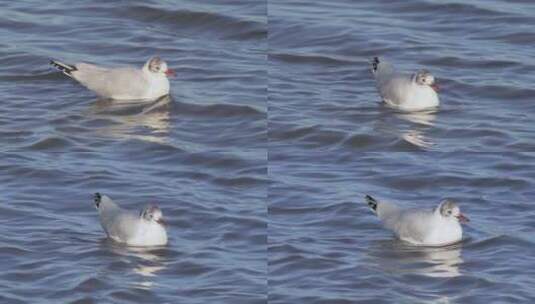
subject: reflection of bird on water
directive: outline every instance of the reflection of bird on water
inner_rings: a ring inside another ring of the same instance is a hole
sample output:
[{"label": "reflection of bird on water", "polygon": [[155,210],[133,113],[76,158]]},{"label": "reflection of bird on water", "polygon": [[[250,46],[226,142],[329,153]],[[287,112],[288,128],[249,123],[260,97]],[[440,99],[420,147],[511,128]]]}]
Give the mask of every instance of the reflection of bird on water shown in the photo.
[{"label": "reflection of bird on water", "polygon": [[165,256],[166,252],[165,249],[156,249],[149,247],[138,247],[124,246],[115,242],[105,239],[102,243],[106,248],[111,250],[114,254],[128,258],[129,264],[133,266],[132,271],[141,276],[140,281],[132,283],[134,287],[147,290],[152,288],[154,285],[153,278],[157,276],[159,272],[166,269],[167,265],[165,261]]},{"label": "reflection of bird on water", "polygon": [[430,126],[434,126],[434,121],[436,118],[436,111],[422,111],[420,112],[413,112],[409,113],[401,112],[396,113],[396,116],[407,121],[421,125]]},{"label": "reflection of bird on water", "polygon": [[428,267],[422,267],[418,272],[431,277],[455,277],[460,275],[459,265],[463,263],[461,256],[461,252],[460,245],[459,245],[448,248],[425,248],[422,252],[422,261],[426,262],[430,264]]},{"label": "reflection of bird on water", "polygon": [[410,245],[400,240],[395,239],[393,240],[385,240],[377,241],[375,249],[370,252],[369,256],[373,256],[373,263],[385,271],[397,273],[408,273],[419,274],[430,277],[456,277],[461,275],[460,267],[464,261],[461,257],[462,242],[448,246],[440,247],[419,247]]},{"label": "reflection of bird on water", "polygon": [[92,115],[99,118],[103,118],[112,122],[112,124],[106,124],[101,126],[97,131],[109,136],[125,139],[135,139],[163,144],[168,143],[168,137],[170,126],[170,112],[172,100],[170,96],[165,96],[152,103],[147,105],[146,103],[135,104],[129,103],[130,104],[115,103],[109,100],[98,100],[94,103],[93,108]]},{"label": "reflection of bird on water", "polygon": [[435,145],[433,141],[425,135],[424,130],[420,126],[434,126],[434,121],[436,117],[436,111],[423,111],[421,112],[416,112],[406,113],[402,112],[396,113],[396,116],[402,119],[419,125],[417,126],[410,127],[406,130],[401,132],[400,136],[404,140],[414,145],[424,149],[428,149]]},{"label": "reflection of bird on water", "polygon": [[434,147],[434,143],[424,136],[421,131],[415,130],[409,130],[406,132],[401,134],[401,138],[407,142],[424,149],[430,149],[433,145]]}]

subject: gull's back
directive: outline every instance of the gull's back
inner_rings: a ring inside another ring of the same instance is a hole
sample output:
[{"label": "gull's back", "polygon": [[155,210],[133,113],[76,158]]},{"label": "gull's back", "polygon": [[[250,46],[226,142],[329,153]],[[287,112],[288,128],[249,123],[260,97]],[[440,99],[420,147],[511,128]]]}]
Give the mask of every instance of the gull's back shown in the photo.
[{"label": "gull's back", "polygon": [[399,209],[395,212],[389,214],[382,219],[384,226],[392,230],[400,239],[407,240],[413,243],[423,243],[425,240],[431,226],[430,223],[433,217],[433,212],[430,210],[426,210],[412,208],[408,209]]},{"label": "gull's back", "polygon": [[111,238],[117,241],[125,242],[136,235],[138,226],[140,221],[139,215],[133,212],[119,208],[119,210],[117,210],[112,214],[108,216],[101,216],[101,223],[103,227],[109,236]]},{"label": "gull's back", "polygon": [[398,106],[402,101],[407,99],[408,89],[412,84],[412,79],[410,75],[403,74],[399,73],[393,68],[391,64],[383,60],[379,61],[378,59],[373,63],[372,70],[376,81],[376,85],[381,96],[384,102],[393,106]]},{"label": "gull's back", "polygon": [[102,97],[118,99],[138,98],[147,94],[148,82],[141,69],[128,67],[118,68],[105,68],[90,64],[84,63],[76,64],[76,70],[71,73],[74,78],[82,84]]},{"label": "gull's back", "polygon": [[383,201],[378,201],[370,196],[365,196],[368,204],[376,214],[381,221],[384,227],[391,230],[401,239],[414,243],[423,243],[426,239],[430,225],[429,225],[433,219],[433,211],[429,210],[415,209],[417,208],[404,209],[395,204]]},{"label": "gull's back", "polygon": [[134,236],[137,231],[140,219],[139,215],[131,211],[120,208],[119,206],[106,196],[103,196],[103,201],[99,210],[99,217],[102,226],[108,236],[117,241],[124,241]]}]

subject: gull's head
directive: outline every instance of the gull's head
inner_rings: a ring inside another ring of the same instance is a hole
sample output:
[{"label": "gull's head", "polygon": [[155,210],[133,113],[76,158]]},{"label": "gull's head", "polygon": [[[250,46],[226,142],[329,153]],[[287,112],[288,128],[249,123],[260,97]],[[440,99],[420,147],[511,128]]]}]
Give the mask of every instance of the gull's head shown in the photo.
[{"label": "gull's head", "polygon": [[162,212],[160,208],[154,205],[149,205],[144,209],[142,210],[140,215],[144,220],[157,223],[161,225],[165,225]]},{"label": "gull's head", "polygon": [[444,200],[439,206],[439,211],[441,216],[445,218],[448,218],[455,219],[462,223],[466,223],[470,220],[460,212],[460,209],[458,205],[454,202],[450,200]]},{"label": "gull's head", "polygon": [[425,70],[419,70],[414,76],[414,81],[419,85],[424,85],[429,86],[438,93],[439,88],[435,81],[434,77],[429,71]]},{"label": "gull's head", "polygon": [[150,73],[153,73],[157,75],[162,75],[166,77],[175,76],[175,71],[169,68],[168,69],[167,63],[159,57],[157,56],[156,56],[149,59],[146,64],[145,67]]}]

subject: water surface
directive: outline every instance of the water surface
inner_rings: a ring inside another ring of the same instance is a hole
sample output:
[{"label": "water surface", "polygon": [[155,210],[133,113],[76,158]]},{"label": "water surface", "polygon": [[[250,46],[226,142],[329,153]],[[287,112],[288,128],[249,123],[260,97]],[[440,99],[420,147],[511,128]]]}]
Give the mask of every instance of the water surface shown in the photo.
[{"label": "water surface", "polygon": [[[533,170],[535,142],[533,88],[534,54],[532,45],[535,6],[525,1],[295,1],[269,1],[269,175],[271,182],[269,189],[268,258],[270,303],[529,303],[535,299],[534,280],[529,269],[533,268],[533,209],[535,176]],[[455,199],[472,221],[464,228],[465,238],[462,243],[447,248],[415,248],[395,239],[391,233],[383,229],[363,200],[367,194],[408,207],[433,208],[444,198]],[[438,111],[419,113],[399,113],[381,105],[369,67],[373,56],[383,56],[401,70],[411,72],[426,67],[438,79],[442,104]]]},{"label": "water surface", "polygon": [[[326,153],[305,153],[292,155],[270,154],[270,176],[273,181],[269,189],[270,198],[268,239],[269,295],[270,303],[526,303],[535,300],[534,279],[531,270],[535,264],[533,234],[535,213],[533,206],[535,179],[533,174],[535,158],[533,153],[488,154],[487,153],[363,153],[334,155]],[[364,200],[365,194],[406,207],[435,208],[443,198],[450,198],[459,204],[462,212],[472,219],[465,227],[462,243],[440,248],[425,248],[411,246],[396,239],[393,234],[383,228]]]},{"label": "water surface", "polygon": [[[535,80],[533,72],[535,65],[533,43],[535,19],[535,8],[530,2],[492,1],[322,1],[285,1],[275,0],[269,2],[269,63],[270,147],[293,145],[304,148],[359,151],[473,151],[477,152],[506,151],[535,151],[535,130],[531,118],[535,108],[533,84]],[[439,112],[408,116],[382,106],[369,67],[373,56],[380,56],[391,62],[397,69],[410,73],[425,67],[434,74],[440,87],[441,106]]]},{"label": "water surface", "polygon": [[[267,113],[265,99],[267,76],[265,67],[266,3],[261,1],[135,1],[58,2],[24,1],[3,3],[1,16],[0,87],[2,106],[0,113],[0,185],[1,217],[0,257],[4,263],[0,270],[0,303],[266,303],[266,163]],[[141,67],[152,55],[160,55],[178,74],[171,82],[171,96],[148,104],[121,104],[99,99],[92,93],[48,66],[51,57],[70,63],[84,61],[109,66],[129,65]],[[148,203],[159,204],[168,223],[169,245],[163,248],[134,250],[106,241],[90,196],[97,191],[108,195],[125,208],[141,210]]]}]

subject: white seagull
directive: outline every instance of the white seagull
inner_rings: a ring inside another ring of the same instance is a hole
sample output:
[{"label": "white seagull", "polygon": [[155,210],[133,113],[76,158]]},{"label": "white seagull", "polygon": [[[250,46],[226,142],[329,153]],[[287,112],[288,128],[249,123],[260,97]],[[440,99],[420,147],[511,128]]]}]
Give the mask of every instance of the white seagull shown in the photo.
[{"label": "white seagull", "polygon": [[384,102],[389,106],[396,109],[404,111],[419,111],[426,110],[438,107],[440,103],[437,93],[438,89],[434,76],[428,70],[420,70],[411,75],[398,73],[389,63],[377,57],[373,58],[371,71],[375,78],[378,91]]},{"label": "white seagull", "polygon": [[406,241],[415,245],[426,246],[443,246],[459,242],[462,238],[462,229],[460,222],[466,223],[470,220],[462,214],[457,204],[449,200],[442,201],[437,207],[432,210],[410,209],[402,209],[396,205],[391,203],[377,201],[373,197],[366,195],[366,202],[383,223],[386,228],[392,230],[399,239]]},{"label": "white seagull", "polygon": [[95,193],[94,198],[94,202],[99,214],[101,225],[108,236],[115,241],[121,243],[131,246],[159,246],[167,244],[167,235],[162,216],[162,212],[157,206],[149,205],[138,214],[132,211],[126,210],[121,208],[107,196],[99,193]]},{"label": "white seagull", "polygon": [[66,64],[59,61],[53,60],[49,63],[90,90],[96,93],[100,97],[118,100],[155,100],[161,97],[169,94],[169,82],[168,77],[175,75],[173,70],[167,67],[167,63],[158,57],[151,57],[141,69],[129,67],[109,68],[102,67],[86,63],[79,63],[72,65]]}]

